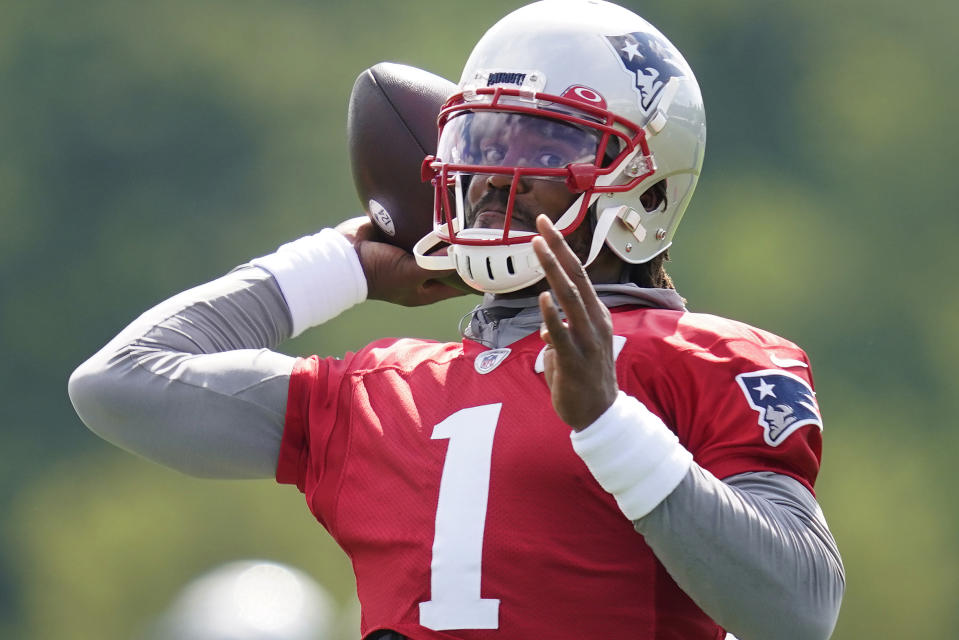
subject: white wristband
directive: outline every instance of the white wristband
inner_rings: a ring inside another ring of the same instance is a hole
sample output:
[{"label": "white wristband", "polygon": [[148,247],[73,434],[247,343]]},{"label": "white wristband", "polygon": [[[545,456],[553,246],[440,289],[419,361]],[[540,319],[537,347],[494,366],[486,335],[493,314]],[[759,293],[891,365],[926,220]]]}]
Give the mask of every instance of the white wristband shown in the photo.
[{"label": "white wristband", "polygon": [[294,337],[311,327],[318,325],[336,316],[350,307],[365,300],[367,295],[367,282],[360,261],[352,244],[341,234],[333,229],[324,229],[318,233],[300,238],[281,246],[276,252],[251,260],[251,264],[266,270],[275,278],[287,303],[292,317]]},{"label": "white wristband", "polygon": [[573,447],[602,487],[613,495],[622,512],[631,520],[636,520],[649,513],[676,488],[687,472],[692,462],[692,454],[680,444],[676,435],[668,429],[659,417],[652,413],[638,400],[621,391],[612,406],[593,423],[582,431],[570,433]]}]

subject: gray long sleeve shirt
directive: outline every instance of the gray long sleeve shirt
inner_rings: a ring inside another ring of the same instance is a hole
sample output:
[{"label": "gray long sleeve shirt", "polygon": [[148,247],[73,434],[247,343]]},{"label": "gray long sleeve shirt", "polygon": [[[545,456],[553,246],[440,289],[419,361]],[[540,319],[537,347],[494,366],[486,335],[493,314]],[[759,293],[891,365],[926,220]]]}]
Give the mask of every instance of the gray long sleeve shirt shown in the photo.
[{"label": "gray long sleeve shirt", "polygon": [[[85,424],[103,438],[123,448],[189,474],[208,477],[273,477],[283,431],[289,379],[295,359],[271,350],[292,334],[292,323],[282,293],[270,274],[256,267],[242,267],[218,279],[175,296],[143,314],[74,372],[69,383],[70,398]],[[839,552],[815,498],[794,479],[770,472],[742,474],[720,480],[694,463],[678,487],[650,513],[633,524],[679,586],[714,620],[742,640],[829,638],[836,621],[845,581]],[[473,330],[492,342],[510,342],[539,326],[521,317],[517,322],[478,323]],[[659,292],[644,293],[618,287],[601,295],[607,304],[623,304],[623,297],[645,298],[645,304],[668,304]]]}]

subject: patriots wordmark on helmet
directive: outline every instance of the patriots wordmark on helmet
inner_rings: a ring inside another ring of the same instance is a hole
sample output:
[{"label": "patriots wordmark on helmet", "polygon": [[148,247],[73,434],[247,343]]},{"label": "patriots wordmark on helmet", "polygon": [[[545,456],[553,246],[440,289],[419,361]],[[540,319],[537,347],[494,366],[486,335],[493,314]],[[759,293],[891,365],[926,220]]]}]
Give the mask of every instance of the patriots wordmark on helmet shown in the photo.
[{"label": "patriots wordmark on helmet", "polygon": [[640,95],[640,104],[644,112],[650,112],[655,101],[671,78],[685,76],[680,65],[670,59],[671,45],[652,33],[644,32],[634,32],[623,35],[606,37],[627,70],[635,73],[635,85]]},{"label": "patriots wordmark on helmet", "polygon": [[493,86],[503,84],[523,85],[527,75],[528,74],[520,72],[491,72],[487,79],[487,86]]},{"label": "patriots wordmark on helmet", "polygon": [[815,425],[820,429],[824,428],[814,393],[808,383],[800,377],[782,370],[768,369],[737,375],[736,380],[743,392],[750,407],[758,413],[758,423],[764,430],[764,440],[772,446],[778,446],[792,433],[804,425]]}]

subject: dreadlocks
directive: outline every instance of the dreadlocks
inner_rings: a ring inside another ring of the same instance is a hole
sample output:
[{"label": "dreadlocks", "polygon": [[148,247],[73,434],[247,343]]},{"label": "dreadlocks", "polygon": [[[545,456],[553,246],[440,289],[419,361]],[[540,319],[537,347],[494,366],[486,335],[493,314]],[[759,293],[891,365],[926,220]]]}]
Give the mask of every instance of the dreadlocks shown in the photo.
[{"label": "dreadlocks", "polygon": [[632,282],[641,287],[654,288],[675,289],[675,286],[670,276],[665,269],[665,263],[669,260],[668,249],[645,263],[628,265],[626,281]]}]

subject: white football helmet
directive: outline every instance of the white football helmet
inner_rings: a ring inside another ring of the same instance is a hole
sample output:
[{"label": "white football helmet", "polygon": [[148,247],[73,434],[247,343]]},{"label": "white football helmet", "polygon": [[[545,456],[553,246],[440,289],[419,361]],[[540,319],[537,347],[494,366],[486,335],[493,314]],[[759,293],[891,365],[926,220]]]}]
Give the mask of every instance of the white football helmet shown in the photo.
[{"label": "white football helmet", "polygon": [[[599,0],[544,0],[518,9],[495,24],[476,45],[465,66],[458,89],[440,112],[437,155],[424,160],[423,176],[435,185],[434,230],[415,245],[414,254],[422,268],[455,269],[468,285],[483,292],[505,293],[525,288],[544,277],[529,241],[537,234],[513,219],[518,183],[524,180],[563,180],[577,200],[553,223],[566,236],[592,216],[593,242],[585,264],[591,263],[605,243],[626,263],[644,263],[667,249],[693,192],[702,164],[705,142],[705,114],[699,87],[689,66],[677,49],[653,26],[627,9]],[[477,228],[466,194],[473,176],[510,183],[503,228]],[[665,197],[657,208],[648,212],[639,199],[646,190],[665,179]],[[544,154],[538,141],[546,138],[560,142]],[[448,243],[445,255],[435,249]]]}]

